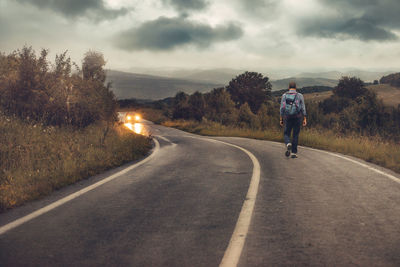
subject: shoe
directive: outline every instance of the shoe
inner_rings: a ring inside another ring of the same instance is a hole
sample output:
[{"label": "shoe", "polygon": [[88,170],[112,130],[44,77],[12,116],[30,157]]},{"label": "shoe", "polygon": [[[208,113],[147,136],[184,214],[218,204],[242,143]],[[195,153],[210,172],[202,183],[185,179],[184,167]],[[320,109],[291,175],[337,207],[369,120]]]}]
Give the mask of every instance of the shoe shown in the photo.
[{"label": "shoe", "polygon": [[298,158],[298,157],[296,153],[292,153],[291,158]]},{"label": "shoe", "polygon": [[285,156],[288,157],[290,156],[291,152],[292,145],[293,144],[289,143],[287,145],[287,151],[285,152]]}]

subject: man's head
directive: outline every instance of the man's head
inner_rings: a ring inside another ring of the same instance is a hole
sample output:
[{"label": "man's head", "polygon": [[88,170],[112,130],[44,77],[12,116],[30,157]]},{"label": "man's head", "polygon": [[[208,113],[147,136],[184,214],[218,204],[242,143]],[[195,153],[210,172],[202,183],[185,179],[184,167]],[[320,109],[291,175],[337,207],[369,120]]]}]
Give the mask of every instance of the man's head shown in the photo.
[{"label": "man's head", "polygon": [[289,83],[289,89],[296,89],[296,83],[292,81]]}]

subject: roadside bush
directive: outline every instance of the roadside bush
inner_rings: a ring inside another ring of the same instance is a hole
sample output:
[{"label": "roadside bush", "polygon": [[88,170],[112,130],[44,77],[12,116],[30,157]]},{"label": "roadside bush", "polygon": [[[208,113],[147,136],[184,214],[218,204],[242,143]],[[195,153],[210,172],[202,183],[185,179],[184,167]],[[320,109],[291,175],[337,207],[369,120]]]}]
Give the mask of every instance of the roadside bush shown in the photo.
[{"label": "roadside bush", "polygon": [[241,127],[258,128],[259,128],[259,123],[255,114],[251,111],[250,107],[247,102],[240,106],[239,111],[239,126]]},{"label": "roadside bush", "polygon": [[189,119],[190,117],[189,101],[189,97],[186,93],[182,92],[178,92],[175,97],[174,99],[172,117],[173,115],[173,119]]},{"label": "roadside bush", "polygon": [[206,104],[203,96],[200,92],[196,92],[190,96],[188,100],[189,110],[189,116],[190,118],[194,118],[197,121],[201,121],[205,113]]},{"label": "roadside bush", "polygon": [[211,92],[205,95],[206,109],[206,115],[207,119],[220,123],[224,125],[232,125],[237,123],[238,119],[238,111],[235,107],[235,105],[231,98],[229,93],[227,92],[225,88],[219,88],[211,90]]},{"label": "roadside bush", "polygon": [[115,97],[110,89],[110,85],[104,85],[105,77],[104,65],[105,61],[101,53],[90,51],[85,54],[82,71],[77,67],[73,73],[72,68],[73,64],[65,52],[56,56],[54,64],[47,60],[48,50],[42,49],[39,58],[31,47],[25,47],[8,55],[1,54],[0,59],[0,107],[7,115],[14,115],[26,121],[40,122],[46,125],[72,125],[78,127],[85,127],[99,120],[112,121],[116,120],[116,111],[117,105]]}]

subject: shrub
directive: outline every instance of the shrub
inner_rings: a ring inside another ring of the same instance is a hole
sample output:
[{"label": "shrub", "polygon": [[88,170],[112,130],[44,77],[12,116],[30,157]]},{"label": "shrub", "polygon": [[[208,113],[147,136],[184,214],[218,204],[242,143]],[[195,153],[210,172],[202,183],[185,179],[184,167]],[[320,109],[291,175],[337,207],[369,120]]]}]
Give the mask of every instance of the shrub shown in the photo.
[{"label": "shrub", "polygon": [[65,52],[56,56],[54,66],[47,60],[48,50],[42,50],[38,58],[31,47],[24,47],[6,56],[2,54],[0,58],[0,108],[9,115],[15,115],[24,120],[40,122],[49,125],[71,125],[79,127],[84,127],[98,120],[112,121],[116,120],[116,111],[117,105],[115,97],[110,89],[110,85],[104,86],[105,74],[103,69],[105,62],[101,53],[89,51],[86,55],[83,64],[83,72],[78,69],[72,73],[72,62]]}]

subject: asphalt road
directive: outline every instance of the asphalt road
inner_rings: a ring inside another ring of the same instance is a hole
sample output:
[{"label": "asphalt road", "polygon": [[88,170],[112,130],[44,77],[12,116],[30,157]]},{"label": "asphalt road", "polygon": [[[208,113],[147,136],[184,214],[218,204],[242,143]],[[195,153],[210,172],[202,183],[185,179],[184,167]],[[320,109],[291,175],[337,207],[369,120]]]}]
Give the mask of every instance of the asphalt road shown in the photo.
[{"label": "asphalt road", "polygon": [[[48,198],[34,202],[0,215],[0,231],[20,218],[48,205],[113,176],[113,179],[67,202],[0,234],[0,266],[218,266],[227,254],[227,246],[243,238],[245,244],[232,254],[238,254],[238,266],[400,266],[400,176],[382,168],[354,159],[299,147],[299,159],[285,159],[283,144],[239,138],[211,138],[225,143],[159,126],[147,124],[148,129],[159,141],[160,146],[147,161],[134,168],[129,164],[56,192]],[[254,156],[261,166],[254,209],[242,210],[243,204],[251,199],[248,194],[250,183],[255,181],[255,163],[244,150],[224,143],[236,144]],[[247,222],[238,223],[238,218],[248,219],[249,224],[248,231],[232,238],[238,227]],[[122,174],[116,175],[127,168],[132,168]]]}]

